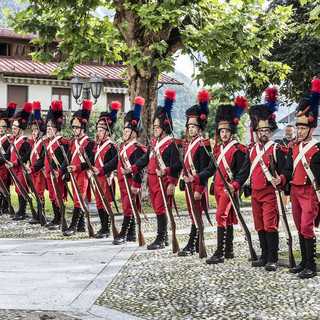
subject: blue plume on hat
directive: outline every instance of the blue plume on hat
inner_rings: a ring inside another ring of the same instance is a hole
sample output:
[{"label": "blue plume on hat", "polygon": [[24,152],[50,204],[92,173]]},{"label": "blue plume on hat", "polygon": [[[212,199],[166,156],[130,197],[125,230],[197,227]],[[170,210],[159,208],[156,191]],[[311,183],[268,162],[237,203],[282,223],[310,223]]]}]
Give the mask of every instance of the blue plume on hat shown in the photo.
[{"label": "blue plume on hat", "polygon": [[176,91],[171,89],[167,89],[165,92],[165,99],[164,103],[163,112],[164,113],[166,117],[170,117],[171,115],[172,108],[175,101],[176,95]]},{"label": "blue plume on hat", "polygon": [[112,101],[111,104],[111,106],[110,119],[113,121],[117,119],[117,114],[118,112],[121,108],[121,103],[118,101]]}]

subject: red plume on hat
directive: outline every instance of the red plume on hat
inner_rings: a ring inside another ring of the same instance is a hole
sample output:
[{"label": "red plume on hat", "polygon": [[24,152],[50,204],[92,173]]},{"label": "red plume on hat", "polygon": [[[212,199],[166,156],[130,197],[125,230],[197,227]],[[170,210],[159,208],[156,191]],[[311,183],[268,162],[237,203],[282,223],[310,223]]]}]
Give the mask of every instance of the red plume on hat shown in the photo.
[{"label": "red plume on hat", "polygon": [[247,98],[239,96],[237,96],[235,102],[234,101],[235,106],[234,119],[234,123],[236,123],[237,124],[244,113],[248,108],[248,102]]}]

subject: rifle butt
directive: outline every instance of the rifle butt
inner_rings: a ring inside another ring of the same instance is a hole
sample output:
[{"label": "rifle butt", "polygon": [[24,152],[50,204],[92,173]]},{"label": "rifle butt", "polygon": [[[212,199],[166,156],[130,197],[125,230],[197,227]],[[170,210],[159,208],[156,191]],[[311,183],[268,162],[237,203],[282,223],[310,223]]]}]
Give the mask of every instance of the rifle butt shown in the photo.
[{"label": "rifle butt", "polygon": [[249,246],[250,254],[252,262],[253,261],[259,260],[258,259],[258,257],[253,247],[251,246]]},{"label": "rifle butt", "polygon": [[34,208],[32,206],[31,209],[32,217],[35,219],[37,219],[37,214]]},{"label": "rifle butt", "polygon": [[202,259],[206,257],[207,257],[207,253],[205,244],[203,240],[200,242],[199,243],[199,258]]},{"label": "rifle butt", "polygon": [[42,226],[46,225],[47,222],[45,217],[42,213],[40,216],[40,222],[41,226]]},{"label": "rifle butt", "polygon": [[172,247],[173,253],[176,253],[180,251],[180,249],[178,241],[176,237],[176,234],[174,233],[172,233]]},{"label": "rifle butt", "polygon": [[119,233],[119,232],[115,224],[115,222],[114,218],[115,217],[111,218],[112,230],[113,238],[116,239],[118,237]]},{"label": "rifle butt", "polygon": [[61,228],[62,232],[66,231],[68,228],[68,226],[64,215],[62,215],[61,222]]},{"label": "rifle butt", "polygon": [[89,237],[93,237],[95,233],[93,228],[90,222],[88,225],[88,233]]},{"label": "rifle butt", "polygon": [[138,235],[139,247],[144,246],[146,243],[144,236],[142,232],[141,228],[139,228]]},{"label": "rifle butt", "polygon": [[15,213],[14,209],[13,208],[11,204],[10,207],[10,215],[14,215]]},{"label": "rifle butt", "polygon": [[289,267],[291,268],[296,267],[296,263],[292,250],[292,248],[289,248]]}]

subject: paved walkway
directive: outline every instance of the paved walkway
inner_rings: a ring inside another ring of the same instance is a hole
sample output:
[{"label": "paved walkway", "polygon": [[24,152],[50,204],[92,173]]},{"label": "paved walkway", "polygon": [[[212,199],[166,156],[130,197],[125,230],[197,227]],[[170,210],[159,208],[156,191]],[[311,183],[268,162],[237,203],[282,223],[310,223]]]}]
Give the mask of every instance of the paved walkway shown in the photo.
[{"label": "paved walkway", "polygon": [[139,319],[116,311],[94,305],[95,302],[115,276],[125,264],[134,252],[138,249],[136,244],[128,244],[124,246],[113,246],[110,239],[96,240],[91,239],[78,241],[22,240],[7,239],[1,239],[0,250],[0,309],[52,310],[62,311],[82,319]]}]

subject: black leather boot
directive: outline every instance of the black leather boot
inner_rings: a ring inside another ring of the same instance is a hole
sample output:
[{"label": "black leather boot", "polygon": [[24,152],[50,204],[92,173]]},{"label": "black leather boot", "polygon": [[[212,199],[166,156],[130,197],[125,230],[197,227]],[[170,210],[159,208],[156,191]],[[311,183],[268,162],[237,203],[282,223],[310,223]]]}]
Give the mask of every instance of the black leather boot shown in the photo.
[{"label": "black leather boot", "polygon": [[165,215],[157,215],[157,228],[158,228],[157,232],[157,236],[155,240],[152,244],[148,245],[147,248],[149,250],[155,250],[164,249],[165,247],[165,237],[167,229],[167,216]]},{"label": "black leather boot", "polygon": [[127,236],[126,237],[126,241],[131,242],[135,242],[137,241],[136,230],[136,224],[135,219],[133,216],[132,219],[131,224],[128,230]]},{"label": "black leather boot", "polygon": [[303,279],[307,278],[311,278],[317,275],[316,268],[315,256],[316,254],[316,238],[315,237],[311,238],[305,239],[306,255],[306,265],[304,269],[300,272],[298,276]]},{"label": "black leather boot", "polygon": [[226,233],[226,241],[225,254],[225,258],[228,259],[232,259],[236,256],[234,256],[233,245],[233,241],[234,237],[233,232],[233,225],[229,225],[231,226],[227,226]]},{"label": "black leather boot", "polygon": [[226,228],[224,227],[217,227],[217,249],[211,258],[207,259],[206,262],[208,264],[216,264],[224,262],[224,252],[225,248],[226,232]]},{"label": "black leather boot", "polygon": [[78,222],[81,212],[81,208],[74,207],[73,211],[73,215],[72,218],[71,223],[68,229],[64,232],[63,233],[64,236],[71,236],[76,234],[77,232],[77,226]]},{"label": "black leather boot", "polygon": [[267,241],[268,249],[267,263],[265,266],[265,270],[270,271],[276,271],[276,270],[278,266],[277,262],[278,262],[279,241],[279,235],[277,231],[275,232],[266,232]]},{"label": "black leather boot", "polygon": [[165,246],[169,246],[169,242],[168,233],[166,230],[165,239]]},{"label": "black leather boot", "polygon": [[3,214],[3,215],[8,214],[9,214],[9,203],[7,199],[8,198],[5,198],[2,194],[2,198],[3,198],[1,203],[0,212],[1,214],[0,215]]},{"label": "black leather boot", "polygon": [[[106,238],[107,236],[106,231],[107,227],[106,226],[107,222],[107,218],[108,214],[102,209],[98,209],[99,219],[100,217],[101,226],[100,230],[94,235],[94,238]],[[110,231],[109,234],[110,236]]]},{"label": "black leather boot", "polygon": [[18,195],[19,208],[18,212],[14,215],[12,216],[12,220],[13,220],[17,221],[26,219],[26,208],[27,202],[22,195]]},{"label": "black leather boot", "polygon": [[61,214],[60,207],[59,207],[53,202],[52,201],[52,205],[54,213],[54,219],[49,223],[44,226],[48,228],[48,230],[56,230],[60,229],[61,223]]},{"label": "black leather boot", "polygon": [[41,204],[42,204],[42,208],[41,212],[40,212],[40,208],[38,205],[37,210],[37,214],[36,218],[33,218],[29,219],[28,223],[31,224],[40,224],[40,215],[42,211],[43,215],[44,213],[44,198],[40,198]]},{"label": "black leather boot", "polygon": [[86,225],[85,222],[85,216],[84,218],[85,213],[81,210],[81,211],[78,222],[77,229],[78,232],[86,232],[85,225]]},{"label": "black leather boot", "polygon": [[116,245],[120,245],[126,243],[126,237],[132,221],[132,218],[134,217],[124,216],[121,230],[117,238],[113,240],[113,244]]},{"label": "black leather boot", "polygon": [[195,225],[193,224],[192,224],[188,242],[186,246],[179,253],[178,251],[178,256],[190,256],[194,254],[195,254],[195,245],[197,237],[197,230]]},{"label": "black leather boot", "polygon": [[306,263],[306,249],[305,240],[303,235],[299,234],[299,241],[301,253],[301,260],[300,264],[295,267],[290,268],[289,271],[291,273],[300,273],[301,271],[305,269]]},{"label": "black leather boot", "polygon": [[268,250],[268,246],[266,232],[265,230],[260,230],[262,231],[258,231],[258,235],[260,244],[261,251],[261,255],[259,259],[255,261],[252,261],[252,267],[263,267],[267,264]]}]

